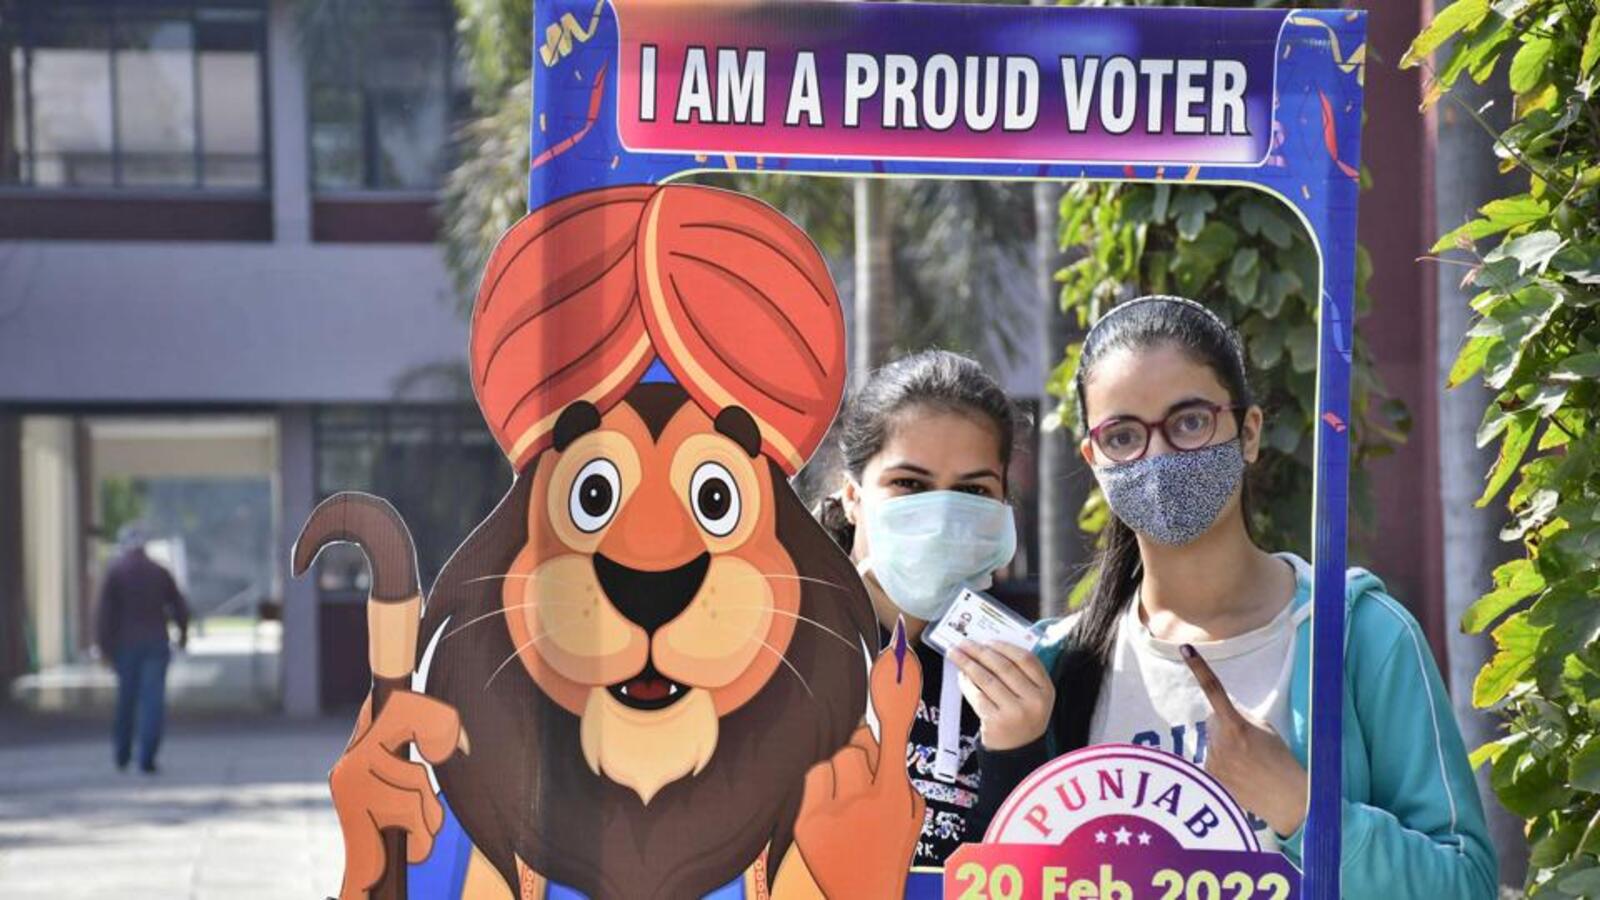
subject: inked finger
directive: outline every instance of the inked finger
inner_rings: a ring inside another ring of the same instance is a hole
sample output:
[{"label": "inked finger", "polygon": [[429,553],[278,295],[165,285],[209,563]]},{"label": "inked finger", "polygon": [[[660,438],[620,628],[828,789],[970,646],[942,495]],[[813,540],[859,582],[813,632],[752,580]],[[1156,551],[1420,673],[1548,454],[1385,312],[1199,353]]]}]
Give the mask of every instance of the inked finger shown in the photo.
[{"label": "inked finger", "polygon": [[1234,722],[1240,721],[1241,716],[1218,677],[1194,647],[1188,643],[1180,646],[1180,652],[1206,697],[1215,715],[1221,718]]},{"label": "inked finger", "polygon": [[[869,677],[869,688],[872,707],[879,724],[879,760],[904,759],[917,706],[921,696],[922,670],[916,652],[909,646],[903,618],[897,624],[889,647],[880,653],[873,665]],[[891,771],[894,767],[879,766],[877,772]]]}]

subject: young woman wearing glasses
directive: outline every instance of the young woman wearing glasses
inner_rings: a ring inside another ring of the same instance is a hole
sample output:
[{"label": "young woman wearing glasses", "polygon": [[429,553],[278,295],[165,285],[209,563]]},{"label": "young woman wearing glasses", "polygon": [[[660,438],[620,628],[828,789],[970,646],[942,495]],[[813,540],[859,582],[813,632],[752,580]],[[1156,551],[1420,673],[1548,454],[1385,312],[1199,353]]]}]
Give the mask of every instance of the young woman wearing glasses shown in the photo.
[{"label": "young woman wearing glasses", "polygon": [[[1311,569],[1298,555],[1262,551],[1248,532],[1246,471],[1259,455],[1263,414],[1249,393],[1242,346],[1233,330],[1197,303],[1174,297],[1146,297],[1123,304],[1102,318],[1086,337],[1076,384],[1078,411],[1087,431],[1080,447],[1113,513],[1096,566],[1094,593],[1077,614],[1043,624],[1039,655],[1052,683],[1042,688],[1030,672],[976,649],[957,656],[965,693],[984,720],[980,812],[993,810],[1026,774],[1059,753],[1099,743],[1133,743],[1159,748],[1203,764],[1251,814],[1263,847],[1277,847],[1298,864],[1306,814]],[[1494,898],[1496,863],[1466,752],[1434,662],[1416,622],[1371,574],[1352,568],[1347,584],[1346,682],[1343,740],[1342,886],[1345,897]],[[1004,733],[987,730],[989,720],[1010,722]]]}]

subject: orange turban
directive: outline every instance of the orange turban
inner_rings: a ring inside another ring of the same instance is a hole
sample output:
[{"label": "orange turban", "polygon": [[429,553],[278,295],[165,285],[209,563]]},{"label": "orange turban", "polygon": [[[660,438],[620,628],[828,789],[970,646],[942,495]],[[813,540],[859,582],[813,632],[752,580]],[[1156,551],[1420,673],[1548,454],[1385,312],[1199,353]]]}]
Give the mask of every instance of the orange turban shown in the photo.
[{"label": "orange turban", "polygon": [[843,319],[836,290],[818,249],[802,231],[774,208],[739,193],[699,186],[616,186],[569,196],[525,216],[500,239],[485,272],[474,309],[470,349],[474,389],[489,427],[517,470],[550,444],[553,425],[564,408],[583,399],[606,411],[634,386],[657,357],[709,417],[732,405],[749,411],[761,430],[764,453],[792,475],[820,443],[842,398],[845,371]]}]

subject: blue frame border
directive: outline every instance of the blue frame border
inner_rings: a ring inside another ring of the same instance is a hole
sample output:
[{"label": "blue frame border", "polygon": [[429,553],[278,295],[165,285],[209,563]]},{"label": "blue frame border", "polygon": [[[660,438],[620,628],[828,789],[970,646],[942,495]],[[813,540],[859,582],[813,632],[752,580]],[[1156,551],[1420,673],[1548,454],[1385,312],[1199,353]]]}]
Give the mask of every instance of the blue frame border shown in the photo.
[{"label": "blue frame border", "polygon": [[[827,176],[948,177],[1000,180],[1139,180],[1252,186],[1274,195],[1300,217],[1319,249],[1321,267],[1314,501],[1311,739],[1310,750],[1311,795],[1304,842],[1302,897],[1335,900],[1339,895],[1344,604],[1349,454],[1348,430],[1366,13],[1346,10],[1260,10],[1251,14],[1284,17],[1276,51],[1273,141],[1267,160],[1255,165],[997,163],[953,160],[849,159],[765,155],[635,152],[624,146],[618,131],[617,65],[619,42],[616,9],[609,0],[540,0],[534,13],[533,114],[528,192],[530,210],[583,190],[618,184],[661,183],[693,172],[741,169]],[[1067,30],[1097,17],[1119,16],[1158,31],[1169,9],[1051,7],[1043,10]],[[919,13],[937,4],[895,3],[891,9],[914,30]],[[786,2],[776,0],[763,6],[773,29],[783,29]],[[985,16],[1040,14],[1041,7],[986,7]]]}]

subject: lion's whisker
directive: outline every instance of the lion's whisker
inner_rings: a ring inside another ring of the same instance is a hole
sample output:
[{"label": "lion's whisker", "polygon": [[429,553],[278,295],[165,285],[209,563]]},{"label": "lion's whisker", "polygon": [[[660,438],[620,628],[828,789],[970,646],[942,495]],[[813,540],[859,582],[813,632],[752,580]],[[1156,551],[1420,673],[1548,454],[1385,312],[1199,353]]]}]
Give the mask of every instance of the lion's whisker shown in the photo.
[{"label": "lion's whisker", "polygon": [[517,610],[532,607],[538,605],[546,605],[555,607],[566,606],[580,606],[582,602],[544,598],[538,600],[501,607],[493,611],[475,617],[444,634],[440,639],[442,641],[473,625],[488,619]]},{"label": "lion's whisker", "polygon": [[730,580],[752,580],[757,577],[766,580],[792,580],[813,583],[847,593],[851,590],[845,585],[813,577],[786,573],[771,573],[759,572],[752,575],[741,573],[735,573],[730,576]]},{"label": "lion's whisker", "polygon": [[565,626],[558,628],[545,630],[524,644],[515,648],[511,654],[497,666],[486,681],[483,689],[487,690],[492,682],[504,668],[519,656],[521,652],[531,648],[546,638],[584,623],[570,623]]},{"label": "lion's whisker", "polygon": [[546,573],[501,573],[474,577],[458,582],[461,586],[485,581],[498,580],[527,580],[537,578],[548,581],[553,585],[557,586],[582,588],[588,586],[585,582],[556,578]]},{"label": "lion's whisker", "polygon": [[764,640],[758,638],[754,639],[766,650],[770,652],[791,671],[800,682],[810,697],[815,698],[814,693],[810,687],[808,682],[795,666],[788,660],[785,654],[779,651],[770,644]]},{"label": "lion's whisker", "polygon": [[724,606],[718,605],[718,609],[734,611],[735,610],[766,610],[778,615],[788,616],[806,624],[819,628],[853,650],[857,649],[856,645],[839,632],[812,618],[796,613],[774,607],[756,605],[740,606]]},{"label": "lion's whisker", "polygon": [[[809,696],[814,699],[815,695],[805,678],[787,657],[785,653],[779,650],[763,639],[755,637],[750,637],[763,648],[777,657],[795,676],[799,680]],[[712,620],[712,624],[730,628],[735,627],[728,623],[722,623]]]}]

